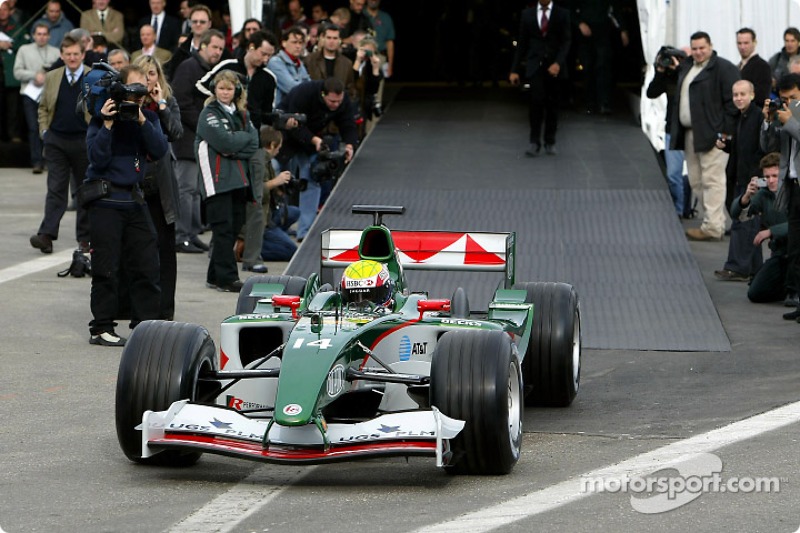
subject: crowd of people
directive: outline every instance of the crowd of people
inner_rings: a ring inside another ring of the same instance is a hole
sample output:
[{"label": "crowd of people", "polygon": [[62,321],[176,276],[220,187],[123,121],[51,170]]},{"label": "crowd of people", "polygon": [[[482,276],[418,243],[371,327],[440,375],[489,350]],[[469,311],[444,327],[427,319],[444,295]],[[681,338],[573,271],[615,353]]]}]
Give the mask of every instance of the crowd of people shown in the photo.
[{"label": "crowd of people", "polygon": [[[105,0],[93,0],[93,8],[82,13],[77,28],[63,14],[59,0],[48,1],[41,17],[24,29],[25,15],[11,0],[0,1],[0,28],[12,41],[0,40],[3,64],[14,71],[6,77],[1,131],[13,142],[24,126],[30,147],[32,173],[48,172],[43,219],[29,244],[48,255],[58,239],[61,219],[73,199],[77,213],[75,236],[80,253],[91,253],[92,273],[90,343],[105,346],[124,346],[125,338],[116,332],[117,320],[130,319],[131,329],[144,319],[174,319],[178,253],[208,253],[207,288],[238,293],[243,285],[238,270],[267,273],[266,261],[288,261],[309,230],[330,189],[380,115],[383,83],[393,73],[394,29],[390,15],[380,9],[380,0],[353,0],[329,14],[318,2],[307,17],[299,0],[286,3],[286,15],[277,28],[265,28],[257,18],[245,21],[240,32],[231,31],[229,17],[223,13],[223,27],[212,27],[216,14],[203,3],[182,0],[181,19],[165,13],[166,0],[149,0],[150,14],[139,21],[137,35],[128,34],[122,15]],[[212,234],[208,243],[199,236],[207,230]]]},{"label": "crowd of people", "polygon": [[[677,214],[680,218],[691,218],[694,213],[690,199],[693,194],[703,206],[700,227],[686,229],[687,238],[694,241],[720,241],[729,234],[727,258],[721,268],[713,273],[721,281],[749,282],[747,297],[754,302],[782,302],[796,310],[784,314],[784,319],[800,321],[797,292],[800,287],[800,192],[796,159],[800,145],[800,31],[792,26],[784,31],[784,47],[765,60],[757,52],[756,32],[746,26],[735,33],[739,58],[737,64],[718,55],[708,34],[702,31],[691,34],[689,48],[662,47],[655,59],[655,76],[647,88],[648,98],[667,97],[665,152],[667,178]],[[762,255],[762,243],[768,244],[771,254],[765,262]]]}]

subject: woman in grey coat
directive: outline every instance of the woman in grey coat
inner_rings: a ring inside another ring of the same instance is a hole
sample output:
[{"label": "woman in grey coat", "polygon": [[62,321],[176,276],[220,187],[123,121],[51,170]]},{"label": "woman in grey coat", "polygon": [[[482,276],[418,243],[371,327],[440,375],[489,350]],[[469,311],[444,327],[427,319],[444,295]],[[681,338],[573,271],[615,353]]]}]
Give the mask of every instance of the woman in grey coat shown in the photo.
[{"label": "woman in grey coat", "polygon": [[[162,299],[159,318],[166,320],[172,320],[174,316],[177,267],[175,244],[175,224],[178,214],[178,190],[174,167],[176,159],[171,147],[166,156],[148,165],[148,174],[144,179],[143,190],[157,233],[160,264]],[[150,56],[140,56],[134,63],[144,67],[147,77],[149,94],[146,98],[144,107],[153,110],[158,114],[162,129],[171,143],[177,140],[184,134],[179,107],[170,87],[164,76],[162,68],[157,59]]]}]

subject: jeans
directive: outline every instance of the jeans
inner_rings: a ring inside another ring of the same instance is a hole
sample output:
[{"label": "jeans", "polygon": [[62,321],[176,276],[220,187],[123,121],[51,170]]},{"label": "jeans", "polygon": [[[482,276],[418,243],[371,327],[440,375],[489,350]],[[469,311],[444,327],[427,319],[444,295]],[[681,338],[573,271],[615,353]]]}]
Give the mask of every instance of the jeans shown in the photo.
[{"label": "jeans", "polygon": [[178,199],[179,211],[179,217],[176,221],[176,242],[180,243],[190,240],[198,235],[202,229],[201,214],[201,197],[197,163],[192,160],[178,159],[176,166],[176,177],[178,184],[179,195]]},{"label": "jeans", "polygon": [[281,214],[277,211],[272,213],[272,222],[264,231],[261,252],[262,258],[266,261],[289,261],[297,250],[297,246],[287,233],[288,227],[297,221],[300,215],[300,211],[298,207],[292,206],[287,206],[288,212],[285,222],[281,226]]},{"label": "jeans", "polygon": [[665,136],[665,150],[666,174],[669,190],[676,210],[679,216],[684,214],[684,177],[683,173],[684,153],[682,150],[673,150],[669,149],[671,136],[668,132]]},{"label": "jeans", "polygon": [[298,153],[291,158],[288,164],[290,172],[299,179],[306,182],[306,189],[300,192],[299,197],[299,208],[300,214],[298,222],[297,236],[298,240],[304,239],[310,228],[315,220],[320,203],[321,195],[321,188],[320,183],[311,179],[311,168],[315,163],[317,159],[317,154]]}]

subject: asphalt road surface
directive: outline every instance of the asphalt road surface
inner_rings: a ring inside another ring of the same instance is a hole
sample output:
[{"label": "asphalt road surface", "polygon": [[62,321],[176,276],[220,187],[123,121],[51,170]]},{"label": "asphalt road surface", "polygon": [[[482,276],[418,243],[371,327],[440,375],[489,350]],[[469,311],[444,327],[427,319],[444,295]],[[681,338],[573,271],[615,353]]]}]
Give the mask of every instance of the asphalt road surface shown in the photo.
[{"label": "asphalt road surface", "polygon": [[[581,391],[572,406],[564,409],[527,409],[524,416],[523,455],[511,475],[496,477],[450,477],[425,458],[377,460],[310,467],[271,466],[207,454],[191,469],[145,467],[128,462],[118,447],[114,425],[115,384],[121,349],[88,345],[90,280],[55,276],[71,259],[74,213],[67,213],[53,255],[44,255],[27,244],[41,217],[46,175],[34,176],[26,169],[2,169],[0,204],[0,324],[0,529],[10,533],[39,531],[98,532],[307,532],[574,531],[735,531],[794,532],[800,529],[800,401],[800,325],[780,320],[784,308],[778,304],[756,306],[745,301],[743,284],[717,282],[711,274],[725,255],[728,243],[697,243],[690,246],[733,348],[728,353],[584,350]],[[204,255],[179,255],[177,320],[206,325],[217,339],[219,321],[234,311],[236,296],[204,288],[207,259]],[[280,273],[285,265],[270,264],[272,273]],[[569,157],[569,146],[558,157]]]}]

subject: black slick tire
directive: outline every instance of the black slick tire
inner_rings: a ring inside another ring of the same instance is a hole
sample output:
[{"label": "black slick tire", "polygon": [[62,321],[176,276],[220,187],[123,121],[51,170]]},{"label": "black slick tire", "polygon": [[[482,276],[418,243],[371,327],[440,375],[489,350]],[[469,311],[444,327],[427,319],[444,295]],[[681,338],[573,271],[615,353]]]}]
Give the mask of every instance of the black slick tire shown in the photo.
[{"label": "black slick tire", "polygon": [[200,326],[186,323],[157,321],[144,321],[135,328],[123,349],[118,376],[116,394],[116,427],[118,439],[122,450],[129,459],[139,463],[170,466],[189,466],[197,462],[202,453],[171,450],[164,451],[148,458],[142,458],[142,432],[134,428],[142,423],[142,416],[146,410],[161,411],[168,409],[173,402],[184,399],[195,401],[204,398],[207,393],[198,379],[203,372],[216,370],[216,351],[213,340],[206,329]]},{"label": "black slick tire", "polygon": [[525,386],[525,405],[530,406],[565,407],[571,404],[578,392],[580,384],[581,350],[581,329],[578,296],[574,288],[570,284],[550,282],[516,283],[513,288],[527,291],[526,302],[535,304],[531,339],[522,364],[522,369]]},{"label": "black slick tire", "polygon": [[509,473],[519,459],[522,435],[522,379],[519,361],[510,337],[502,331],[448,331],[439,340],[432,360],[430,398],[431,404],[447,416],[465,421],[465,427],[450,443],[452,458],[445,471],[454,474],[500,475]]}]

